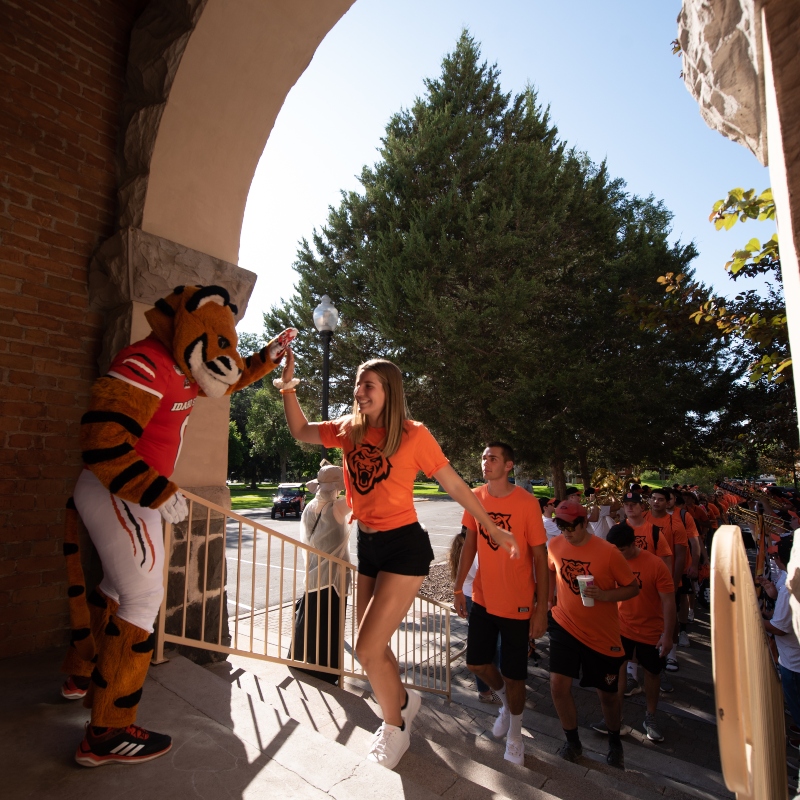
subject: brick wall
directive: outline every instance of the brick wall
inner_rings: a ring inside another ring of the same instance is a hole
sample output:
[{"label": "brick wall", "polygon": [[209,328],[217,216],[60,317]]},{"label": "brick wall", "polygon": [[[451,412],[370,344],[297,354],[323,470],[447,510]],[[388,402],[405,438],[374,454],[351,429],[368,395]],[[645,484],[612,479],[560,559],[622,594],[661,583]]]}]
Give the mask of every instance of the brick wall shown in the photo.
[{"label": "brick wall", "polygon": [[127,47],[133,22],[144,0],[0,0],[0,443],[0,658],[66,643],[68,626],[62,544],[63,509],[80,468],[78,429],[96,367],[102,319],[88,310],[87,277],[89,259],[98,245],[113,232],[116,187],[114,162]]}]

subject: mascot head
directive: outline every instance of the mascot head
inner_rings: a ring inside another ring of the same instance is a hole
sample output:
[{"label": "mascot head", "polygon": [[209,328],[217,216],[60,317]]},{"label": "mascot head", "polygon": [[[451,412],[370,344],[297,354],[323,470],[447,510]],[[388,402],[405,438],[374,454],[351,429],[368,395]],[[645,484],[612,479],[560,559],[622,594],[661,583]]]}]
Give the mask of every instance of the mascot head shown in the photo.
[{"label": "mascot head", "polygon": [[232,304],[227,290],[219,286],[179,286],[168,296],[157,301],[154,308],[146,312],[146,317],[155,335],[170,351],[185,375],[196,382],[207,397],[217,398],[231,392],[244,371],[244,363],[237,350],[238,339],[235,329],[236,306]]}]

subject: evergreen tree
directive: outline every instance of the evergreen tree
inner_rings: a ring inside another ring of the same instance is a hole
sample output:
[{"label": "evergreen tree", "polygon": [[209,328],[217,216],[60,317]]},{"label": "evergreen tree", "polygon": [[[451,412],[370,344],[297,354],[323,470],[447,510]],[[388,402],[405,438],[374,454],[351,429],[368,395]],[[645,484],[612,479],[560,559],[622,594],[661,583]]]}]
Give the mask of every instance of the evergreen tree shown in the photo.
[{"label": "evergreen tree", "polygon": [[481,63],[478,44],[464,31],[452,53],[444,58],[440,77],[425,81],[425,96],[389,120],[379,162],[361,173],[362,193],[347,192],[312,242],[302,241],[295,266],[300,276],[294,298],[264,317],[268,336],[291,323],[304,329],[296,346],[301,373],[310,379],[300,387],[301,398],[319,397],[320,355],[310,315],[322,293],[332,296],[343,321],[332,342],[332,401],[341,412],[350,405],[355,366],[370,357],[388,356],[403,369],[411,413],[431,427],[456,465],[474,460],[486,439],[507,438],[517,447],[520,459],[531,466],[549,464],[561,485],[565,463],[592,454],[597,459],[631,461],[661,457],[684,439],[699,444],[719,395],[730,382],[730,371],[722,368],[723,346],[699,336],[679,342],[659,331],[646,331],[626,311],[621,298],[627,287],[636,287],[645,297],[660,294],[656,278],[670,269],[688,271],[694,248],[668,245],[670,214],[659,202],[627,196],[623,183],[563,142],[531,86],[516,98],[502,92],[497,67]]}]

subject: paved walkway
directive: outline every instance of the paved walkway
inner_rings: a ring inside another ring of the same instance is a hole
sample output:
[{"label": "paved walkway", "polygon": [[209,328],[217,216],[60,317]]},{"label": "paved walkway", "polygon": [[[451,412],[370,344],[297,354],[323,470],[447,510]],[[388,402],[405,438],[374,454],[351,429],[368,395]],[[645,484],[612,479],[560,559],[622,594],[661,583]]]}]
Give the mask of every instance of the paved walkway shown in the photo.
[{"label": "paved walkway", "polygon": [[[710,623],[707,612],[700,611],[695,622],[690,625],[691,648],[679,648],[680,671],[669,676],[675,688],[672,694],[662,694],[659,704],[659,720],[662,724],[665,741],[657,744],[647,739],[642,727],[645,714],[645,703],[643,693],[626,699],[623,715],[625,722],[634,729],[625,739],[714,771],[721,771],[717,738],[714,695],[711,670]],[[528,692],[526,708],[557,720],[557,715],[551,699],[549,684],[549,642],[546,636],[536,644],[541,658],[537,665],[530,661],[527,680]],[[573,695],[577,706],[579,727],[586,728],[602,717],[596,691],[579,688],[576,681]],[[474,681],[462,658],[454,664],[453,685],[469,690],[474,687]],[[454,636],[465,637],[466,624],[454,615],[451,625]]]}]

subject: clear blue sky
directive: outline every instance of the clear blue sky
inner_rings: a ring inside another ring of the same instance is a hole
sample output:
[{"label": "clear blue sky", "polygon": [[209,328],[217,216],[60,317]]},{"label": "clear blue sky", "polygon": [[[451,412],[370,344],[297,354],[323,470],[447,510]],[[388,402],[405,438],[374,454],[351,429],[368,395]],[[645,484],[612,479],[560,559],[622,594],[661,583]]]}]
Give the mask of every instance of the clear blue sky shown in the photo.
[{"label": "clear blue sky", "polygon": [[723,268],[732,251],[754,236],[765,239],[773,232],[766,224],[749,222],[728,232],[717,232],[707,219],[714,201],[736,186],[761,190],[770,185],[769,174],[749,151],[708,128],[679,76],[682,64],[669,47],[677,32],[678,0],[627,0],[543,2],[539,0],[358,0],[320,45],[312,62],[288,96],[269,139],[250,190],[240,245],[240,264],[260,276],[240,331],[262,332],[261,313],[291,294],[296,275],[291,268],[300,239],[325,224],[329,206],[338,204],[340,190],[360,189],[356,177],[364,164],[374,164],[388,118],[424,92],[423,78],[438,76],[443,55],[452,50],[464,26],[481,45],[484,59],[499,66],[503,91],[520,92],[530,81],[549,110],[562,138],[598,161],[607,159],[611,175],[625,179],[629,192],[661,198],[674,215],[673,239],[695,242],[701,254],[694,263],[700,278],[730,296],[740,289],[727,278]]}]

